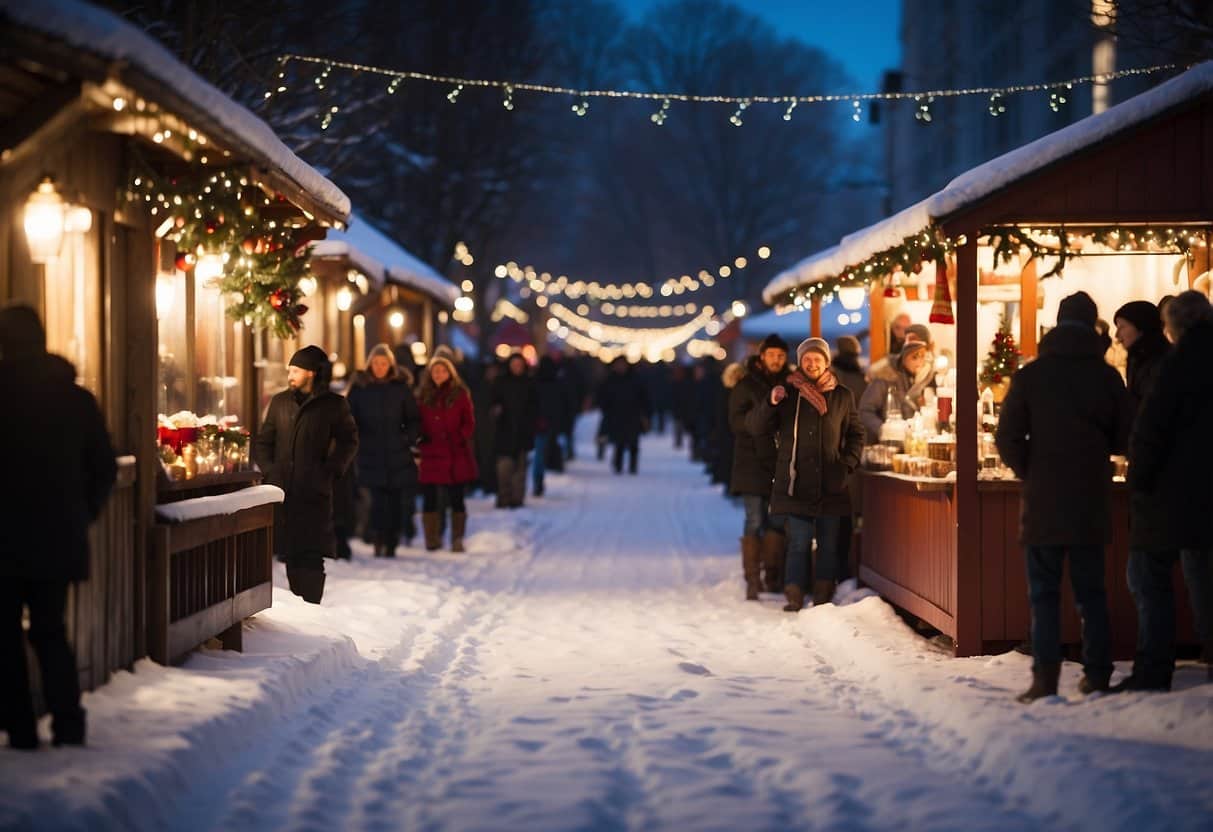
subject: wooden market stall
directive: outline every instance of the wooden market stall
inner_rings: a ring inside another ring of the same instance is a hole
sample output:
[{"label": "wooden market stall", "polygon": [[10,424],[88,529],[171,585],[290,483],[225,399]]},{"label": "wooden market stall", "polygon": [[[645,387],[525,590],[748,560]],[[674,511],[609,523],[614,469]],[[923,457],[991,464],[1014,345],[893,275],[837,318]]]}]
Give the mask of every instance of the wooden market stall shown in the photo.
[{"label": "wooden market stall", "polygon": [[[164,662],[233,625],[231,598],[258,585],[258,609],[268,605],[270,533],[265,509],[236,517],[241,528],[178,550],[156,548],[167,521],[157,521],[157,506],[245,488],[260,478],[241,458],[248,430],[256,426],[257,361],[272,317],[268,296],[233,291],[228,279],[253,282],[266,268],[294,263],[288,243],[300,244],[347,220],[348,198],[286,149],[263,122],[197,76],[143,32],[107,11],[72,0],[50,0],[37,4],[0,0],[0,303],[23,302],[39,310],[47,326],[48,348],[76,364],[79,382],[97,396],[120,457],[118,488],[92,532],[92,578],[74,589],[69,612],[84,689],[94,688],[144,654]],[[190,428],[177,433],[164,420],[181,410],[210,417],[211,429]],[[167,629],[187,624],[197,639],[165,652]],[[191,539],[190,520],[171,527],[175,539]],[[238,297],[245,305],[239,318],[228,313]],[[237,550],[248,552],[243,566],[231,560]],[[248,530],[259,543],[239,537]]]},{"label": "wooden market stall", "polygon": [[[845,240],[829,274],[818,274],[810,285],[784,277],[768,289],[768,301],[805,306],[808,292],[830,294],[844,285],[865,285],[871,290],[873,331],[889,285],[914,279],[911,266],[925,260],[939,260],[936,298],[955,297],[955,464],[950,479],[864,472],[861,578],[889,600],[952,637],[957,655],[974,655],[1026,640],[1030,624],[1022,549],[1018,542],[1020,483],[989,471],[980,451],[979,367],[1002,313],[1019,339],[1025,357],[1033,356],[1039,336],[1055,322],[1057,304],[1064,295],[1083,288],[1095,298],[1105,319],[1126,301],[1182,291],[1209,268],[1208,245],[1213,224],[1213,64],[1202,64],[1154,89],[967,172],[931,198]],[[1128,550],[1128,494],[1120,481],[1114,491],[1113,537],[1106,562],[1114,653],[1121,659],[1133,655],[1137,617],[1124,579]],[[1185,591],[1177,587],[1180,642],[1196,643]],[[1063,642],[1080,641],[1079,623],[1068,594],[1064,603]]]},{"label": "wooden market stall", "polygon": [[[461,290],[369,223],[356,215],[352,217],[348,229],[333,232],[310,247],[312,271],[330,296],[320,302],[325,314],[324,340],[319,341],[352,372],[363,367],[367,351],[377,343],[388,343],[400,353],[406,349],[417,363],[423,363],[434,350],[441,317],[449,315]],[[310,330],[304,331],[308,337],[314,337]]]}]

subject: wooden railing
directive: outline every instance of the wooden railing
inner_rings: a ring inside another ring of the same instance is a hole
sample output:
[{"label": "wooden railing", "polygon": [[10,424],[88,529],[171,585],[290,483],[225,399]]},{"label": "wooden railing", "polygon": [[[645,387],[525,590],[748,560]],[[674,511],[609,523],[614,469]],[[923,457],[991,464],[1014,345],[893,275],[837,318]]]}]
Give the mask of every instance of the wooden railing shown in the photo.
[{"label": "wooden railing", "polygon": [[241,625],[245,618],[272,605],[272,549],[274,506],[269,503],[229,514],[171,523],[156,522],[148,567],[148,650],[152,660],[169,665],[211,637],[219,637],[225,649],[241,649]]}]

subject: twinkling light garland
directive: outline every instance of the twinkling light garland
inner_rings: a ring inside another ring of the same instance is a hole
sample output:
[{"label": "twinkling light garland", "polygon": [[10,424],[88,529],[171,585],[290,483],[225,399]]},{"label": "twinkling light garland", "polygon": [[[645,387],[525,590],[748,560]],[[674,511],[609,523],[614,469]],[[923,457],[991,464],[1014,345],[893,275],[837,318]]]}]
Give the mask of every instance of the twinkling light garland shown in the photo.
[{"label": "twinkling light garland", "polygon": [[[1154,74],[1179,68],[1178,64],[1162,64],[1075,77],[1064,80],[1011,85],[937,89],[917,92],[872,92],[796,95],[751,94],[747,95],[712,95],[613,89],[587,89],[527,82],[472,78],[393,69],[355,62],[289,53],[280,57],[275,81],[265,93],[266,100],[287,91],[286,67],[292,61],[321,67],[313,86],[322,90],[334,69],[389,78],[387,91],[394,94],[403,81],[412,81],[451,86],[446,98],[454,105],[467,87],[495,89],[503,93],[502,105],[509,111],[515,108],[517,93],[570,96],[573,100],[570,110],[581,118],[588,114],[591,98],[614,99],[660,102],[660,108],[649,117],[653,125],[662,126],[669,116],[672,102],[688,104],[722,104],[734,107],[728,121],[736,127],[742,127],[747,109],[758,103],[784,106],[783,120],[790,121],[797,105],[850,102],[854,121],[864,102],[908,100],[916,104],[915,116],[923,125],[932,122],[931,105],[938,99],[978,96],[989,96],[989,110],[994,117],[1005,113],[1005,99],[1011,95],[1038,92],[1049,92],[1049,107],[1056,111],[1076,85],[1103,84],[1122,78]],[[334,107],[324,114],[326,129],[338,110]]]}]

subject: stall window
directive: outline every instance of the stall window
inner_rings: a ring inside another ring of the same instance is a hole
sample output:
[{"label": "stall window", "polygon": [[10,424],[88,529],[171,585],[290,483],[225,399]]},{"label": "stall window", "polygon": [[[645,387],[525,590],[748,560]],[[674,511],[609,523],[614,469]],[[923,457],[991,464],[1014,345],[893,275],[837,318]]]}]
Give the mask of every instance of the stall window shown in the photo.
[{"label": "stall window", "polygon": [[59,256],[47,264],[45,272],[45,322],[48,350],[65,358],[75,365],[78,382],[100,398],[102,353],[101,343],[100,264],[96,232],[91,229],[87,231],[70,231],[64,235]]},{"label": "stall window", "polygon": [[232,418],[242,424],[240,378],[243,343],[243,322],[234,321],[226,315],[222,294],[213,284],[194,281],[194,369],[197,380],[196,391],[196,413]]}]

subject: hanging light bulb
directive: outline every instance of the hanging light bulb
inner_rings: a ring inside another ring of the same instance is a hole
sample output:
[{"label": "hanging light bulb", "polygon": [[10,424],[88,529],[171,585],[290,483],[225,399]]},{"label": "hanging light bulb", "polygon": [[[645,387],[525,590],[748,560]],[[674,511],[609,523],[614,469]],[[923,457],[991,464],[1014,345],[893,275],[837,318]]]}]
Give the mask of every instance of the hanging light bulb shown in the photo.
[{"label": "hanging light bulb", "polygon": [[30,251],[31,260],[36,264],[44,265],[57,257],[62,243],[65,224],[65,213],[64,202],[55,189],[52,178],[47,175],[27,200],[24,210],[24,227]]},{"label": "hanging light bulb", "polygon": [[914,99],[916,106],[915,119],[924,124],[930,124],[933,118],[931,110],[931,106],[934,101],[934,96],[926,95],[917,95]]},{"label": "hanging light bulb", "polygon": [[743,112],[749,107],[751,102],[747,99],[740,102],[736,111],[731,115],[729,120],[732,125],[739,128],[744,123],[742,117]]},{"label": "hanging light bulb", "polygon": [[663,126],[667,117],[671,102],[667,97],[663,101],[659,110],[650,116],[650,120],[655,124],[659,126]]},{"label": "hanging light bulb", "polygon": [[1005,114],[1006,109],[1004,96],[999,91],[991,94],[989,98],[988,111],[991,116],[996,117]]},{"label": "hanging light bulb", "polygon": [[574,103],[571,108],[574,113],[580,117],[584,117],[587,113],[589,108],[589,102],[586,96],[583,95],[580,100]]},{"label": "hanging light bulb", "polygon": [[782,117],[784,121],[791,121],[793,112],[799,103],[793,99],[790,102]]},{"label": "hanging light bulb", "polygon": [[353,293],[349,286],[345,285],[338,289],[336,296],[336,305],[338,310],[345,313],[351,309],[353,300]]},{"label": "hanging light bulb", "polygon": [[857,98],[852,101],[852,112],[851,117],[853,121],[857,123],[861,121],[862,108],[861,103]]},{"label": "hanging light bulb", "polygon": [[511,111],[514,109],[513,96],[513,86],[507,83],[504,87],[504,94],[503,107],[507,110]]},{"label": "hanging light bulb", "polygon": [[456,103],[458,98],[464,87],[464,84],[457,84],[447,95],[448,101],[453,104]]}]

